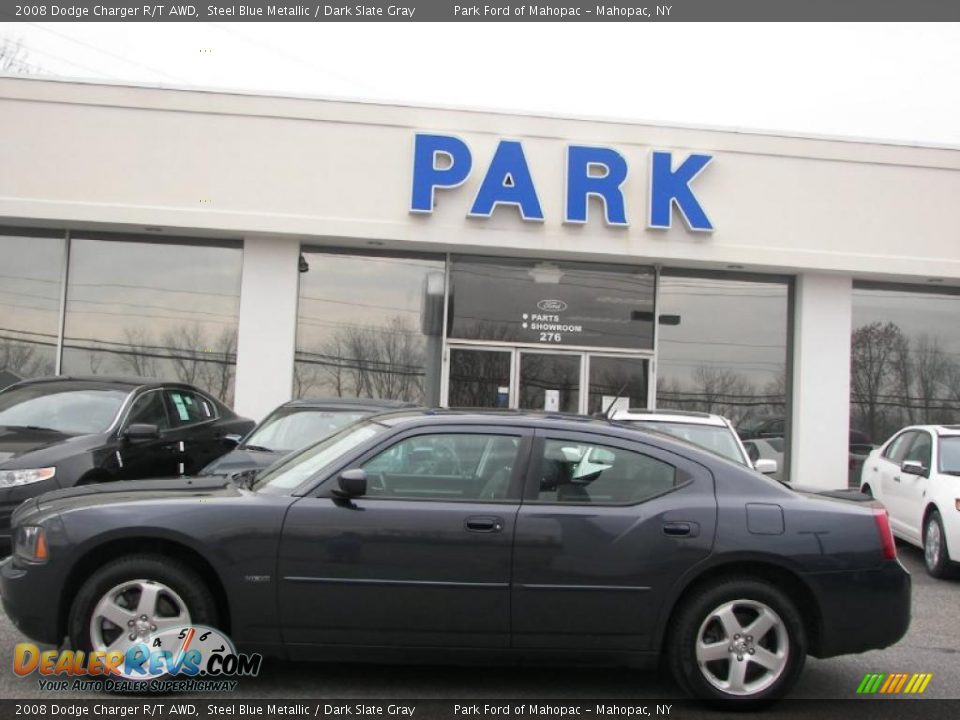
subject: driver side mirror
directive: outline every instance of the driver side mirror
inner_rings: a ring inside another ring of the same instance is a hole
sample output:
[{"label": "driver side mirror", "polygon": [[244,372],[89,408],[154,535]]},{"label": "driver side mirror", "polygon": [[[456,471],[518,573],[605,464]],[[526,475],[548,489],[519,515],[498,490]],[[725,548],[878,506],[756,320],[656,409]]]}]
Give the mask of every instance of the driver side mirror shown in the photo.
[{"label": "driver side mirror", "polygon": [[160,436],[159,428],[153,424],[135,423],[128,426],[123,433],[123,437],[130,442],[134,443],[139,442],[143,442],[158,439]]},{"label": "driver side mirror", "polygon": [[366,472],[362,469],[350,469],[342,472],[338,478],[338,487],[334,488],[332,492],[336,496],[340,498],[348,498],[359,497],[365,495],[367,491],[367,477]]},{"label": "driver side mirror", "polygon": [[926,476],[927,472],[927,468],[923,466],[923,464],[918,461],[907,460],[902,463],[901,470],[904,474],[920,476]]}]

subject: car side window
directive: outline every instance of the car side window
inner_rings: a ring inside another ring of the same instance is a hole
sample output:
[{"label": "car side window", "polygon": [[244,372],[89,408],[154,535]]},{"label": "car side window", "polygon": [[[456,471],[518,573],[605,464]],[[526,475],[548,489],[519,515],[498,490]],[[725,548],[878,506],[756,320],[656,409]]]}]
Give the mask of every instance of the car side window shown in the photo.
[{"label": "car side window", "polygon": [[905,454],[915,433],[911,432],[903,432],[888,445],[883,454],[884,458],[899,465],[902,461]]},{"label": "car side window", "polygon": [[383,451],[362,465],[368,477],[367,497],[440,500],[506,500],[520,442],[520,436],[465,433],[444,433],[409,437]]},{"label": "car side window", "polygon": [[211,401],[199,394],[191,391],[179,389],[170,389],[165,391],[167,406],[174,427],[180,427],[210,420],[217,418],[216,411]]},{"label": "car side window", "polygon": [[932,441],[930,435],[926,432],[917,432],[915,438],[908,451],[904,457],[904,461],[913,461],[921,463],[925,468],[931,468]]},{"label": "car side window", "polygon": [[164,405],[162,393],[158,391],[152,391],[138,397],[134,402],[128,416],[127,425],[136,424],[149,424],[154,425],[161,431],[166,430],[171,427],[168,415]]},{"label": "car side window", "polygon": [[670,490],[678,485],[678,475],[675,467],[653,457],[621,448],[567,440],[546,439],[540,468],[539,489],[536,500],[540,502],[605,504],[610,505],[635,504]]}]

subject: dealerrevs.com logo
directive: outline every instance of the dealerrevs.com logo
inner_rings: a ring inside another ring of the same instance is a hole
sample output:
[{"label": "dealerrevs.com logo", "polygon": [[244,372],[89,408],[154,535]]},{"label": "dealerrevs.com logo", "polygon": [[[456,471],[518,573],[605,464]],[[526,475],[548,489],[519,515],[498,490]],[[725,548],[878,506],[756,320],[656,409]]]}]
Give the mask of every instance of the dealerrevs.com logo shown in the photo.
[{"label": "dealerrevs.com logo", "polygon": [[116,643],[110,649],[90,651],[55,650],[41,651],[35,644],[21,643],[15,647],[13,668],[16,675],[23,677],[36,673],[41,690],[58,691],[72,690],[153,691],[228,691],[236,689],[237,677],[254,677],[259,673],[262,662],[262,655],[238,653],[230,639],[218,630],[203,626],[183,626],[158,632],[146,638]]}]

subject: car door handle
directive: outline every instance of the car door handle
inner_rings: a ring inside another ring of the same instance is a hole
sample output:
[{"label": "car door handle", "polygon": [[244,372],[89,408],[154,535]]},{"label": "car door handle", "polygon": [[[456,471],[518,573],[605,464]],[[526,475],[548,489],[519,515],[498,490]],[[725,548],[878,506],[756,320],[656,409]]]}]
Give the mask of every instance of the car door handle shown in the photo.
[{"label": "car door handle", "polygon": [[893,479],[896,482],[901,482],[901,477],[899,476],[894,476]]},{"label": "car door handle", "polygon": [[663,525],[662,530],[665,535],[673,537],[683,537],[696,536],[698,533],[698,528],[695,523],[683,522],[668,522]]},{"label": "car door handle", "polygon": [[504,522],[502,518],[494,516],[470,516],[465,521],[465,527],[467,531],[473,532],[490,533],[501,532],[504,526]]}]

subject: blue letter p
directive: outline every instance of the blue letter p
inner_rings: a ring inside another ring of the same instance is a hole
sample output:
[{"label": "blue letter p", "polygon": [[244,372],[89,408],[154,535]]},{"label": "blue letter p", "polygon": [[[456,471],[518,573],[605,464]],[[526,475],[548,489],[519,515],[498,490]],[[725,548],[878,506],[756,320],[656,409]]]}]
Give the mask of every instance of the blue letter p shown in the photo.
[{"label": "blue letter p", "polygon": [[[431,213],[434,207],[434,188],[451,188],[459,186],[468,178],[472,164],[472,158],[469,147],[457,137],[417,133],[415,137],[412,191],[410,212]],[[448,165],[442,168],[438,166],[438,160],[442,155],[448,159]]]}]

